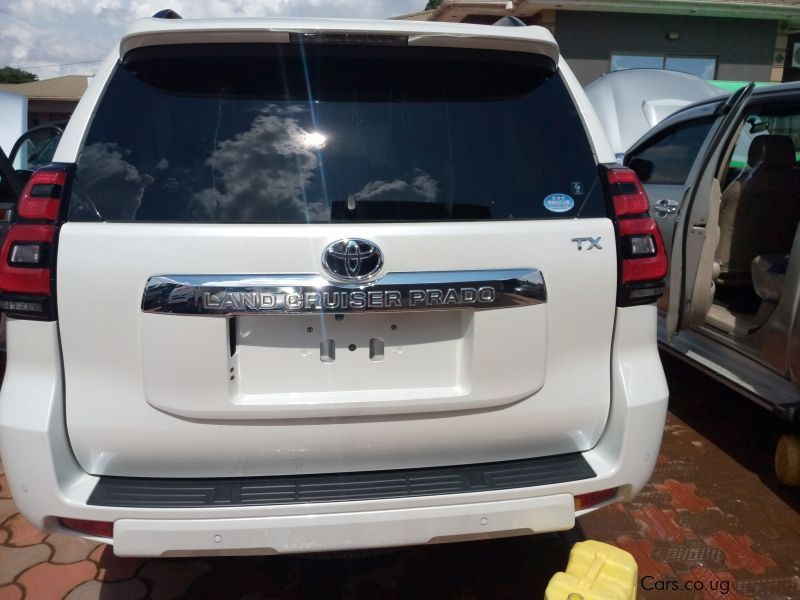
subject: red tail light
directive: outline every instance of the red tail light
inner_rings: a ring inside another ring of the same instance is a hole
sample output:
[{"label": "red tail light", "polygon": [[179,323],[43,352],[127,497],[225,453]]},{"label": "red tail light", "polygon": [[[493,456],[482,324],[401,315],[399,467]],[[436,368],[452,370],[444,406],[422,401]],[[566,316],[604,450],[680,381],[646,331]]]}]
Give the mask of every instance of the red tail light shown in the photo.
[{"label": "red tail light", "polygon": [[620,284],[618,296],[618,305],[625,306],[648,303],[656,300],[664,291],[663,280],[667,271],[667,259],[662,237],[655,221],[649,214],[649,202],[645,192],[635,173],[629,169],[621,167],[610,167],[606,170],[608,186],[614,209],[614,214],[619,237],[618,248],[620,259]]},{"label": "red tail light", "polygon": [[9,292],[39,294],[50,294],[50,287],[49,249],[52,243],[54,232],[54,225],[11,224],[2,243],[0,266],[0,289],[4,294]]},{"label": "red tail light", "polygon": [[17,215],[22,219],[43,220],[54,222],[58,220],[61,198],[67,175],[66,171],[62,169],[54,170],[46,170],[42,169],[34,173],[29,180],[18,203]]},{"label": "red tail light", "polygon": [[37,171],[30,177],[17,205],[15,214],[0,247],[0,310],[16,318],[54,319],[53,286],[56,242],[61,201],[68,177],[66,168],[50,166]]}]

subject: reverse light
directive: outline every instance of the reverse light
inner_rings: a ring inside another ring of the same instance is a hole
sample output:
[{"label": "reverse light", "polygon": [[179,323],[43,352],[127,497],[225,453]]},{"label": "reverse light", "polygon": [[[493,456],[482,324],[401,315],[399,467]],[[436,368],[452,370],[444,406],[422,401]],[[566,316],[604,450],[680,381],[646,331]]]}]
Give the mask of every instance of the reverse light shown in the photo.
[{"label": "reverse light", "polygon": [[632,235],[623,240],[625,243],[625,253],[627,258],[649,257],[657,254],[657,248],[654,236],[647,234],[642,235]]},{"label": "reverse light", "polygon": [[63,527],[77,532],[96,537],[113,538],[113,531],[114,523],[110,522],[87,520],[67,518],[58,518],[59,524]]},{"label": "reverse light", "polygon": [[574,497],[574,503],[576,511],[592,507],[615,497],[619,488],[613,488],[596,491],[578,495]]},{"label": "reverse light", "polygon": [[44,257],[46,256],[46,249],[47,245],[43,243],[36,243],[26,242],[24,243],[14,243],[11,248],[9,258],[9,264],[15,266],[42,266]]}]

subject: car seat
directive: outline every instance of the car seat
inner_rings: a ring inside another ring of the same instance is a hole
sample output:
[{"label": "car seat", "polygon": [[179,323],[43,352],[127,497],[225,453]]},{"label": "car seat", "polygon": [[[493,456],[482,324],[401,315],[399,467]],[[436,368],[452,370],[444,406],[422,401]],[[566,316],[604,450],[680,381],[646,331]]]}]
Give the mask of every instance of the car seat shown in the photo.
[{"label": "car seat", "polygon": [[749,149],[748,158],[749,168],[743,171],[722,194],[719,222],[720,238],[716,254],[719,282],[723,284],[751,284],[751,263],[756,256],[764,254],[786,254],[790,250],[800,216],[800,169],[796,166],[794,145],[788,136],[774,135],[764,135],[754,139]]}]

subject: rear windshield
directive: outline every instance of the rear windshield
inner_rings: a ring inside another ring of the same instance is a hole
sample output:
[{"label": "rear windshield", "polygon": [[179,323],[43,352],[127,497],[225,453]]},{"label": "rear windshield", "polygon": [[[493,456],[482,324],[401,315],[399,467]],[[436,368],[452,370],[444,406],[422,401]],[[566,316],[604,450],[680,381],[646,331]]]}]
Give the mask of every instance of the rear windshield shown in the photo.
[{"label": "rear windshield", "polygon": [[302,223],[532,219],[606,216],[594,158],[578,114],[564,83],[548,58],[527,53],[477,50],[291,43],[287,44],[215,44],[150,47],[131,51],[116,69],[91,124],[79,158],[70,209],[70,220],[243,223]]}]

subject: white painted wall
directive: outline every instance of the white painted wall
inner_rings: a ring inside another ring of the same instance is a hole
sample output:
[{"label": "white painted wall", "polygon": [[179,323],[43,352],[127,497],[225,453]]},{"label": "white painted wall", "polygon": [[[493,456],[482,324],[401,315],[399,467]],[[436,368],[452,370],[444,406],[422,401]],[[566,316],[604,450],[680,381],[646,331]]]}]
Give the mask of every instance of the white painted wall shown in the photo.
[{"label": "white painted wall", "polygon": [[9,154],[14,143],[27,129],[27,123],[28,101],[27,97],[13,93],[7,92],[0,92],[0,147],[7,154]]}]

